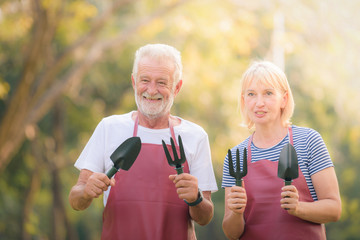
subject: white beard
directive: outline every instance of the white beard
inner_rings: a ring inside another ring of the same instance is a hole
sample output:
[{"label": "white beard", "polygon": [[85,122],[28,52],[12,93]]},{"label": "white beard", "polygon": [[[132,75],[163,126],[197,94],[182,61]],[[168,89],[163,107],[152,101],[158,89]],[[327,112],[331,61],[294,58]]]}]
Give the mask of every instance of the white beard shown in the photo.
[{"label": "white beard", "polygon": [[[169,113],[174,101],[174,94],[172,93],[169,97],[168,101],[165,101],[162,95],[158,93],[157,95],[152,96],[146,92],[144,92],[140,97],[137,93],[136,87],[135,89],[135,99],[138,109],[142,114],[151,119],[157,118]],[[151,103],[144,99],[144,97],[149,98],[157,99],[161,99],[162,100],[156,103]]]}]

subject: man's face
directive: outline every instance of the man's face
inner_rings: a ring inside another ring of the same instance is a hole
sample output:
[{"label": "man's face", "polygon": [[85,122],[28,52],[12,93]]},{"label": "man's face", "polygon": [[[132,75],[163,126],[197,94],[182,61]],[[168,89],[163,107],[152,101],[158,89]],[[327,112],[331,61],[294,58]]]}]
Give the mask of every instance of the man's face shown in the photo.
[{"label": "man's face", "polygon": [[135,98],[138,109],[142,114],[149,118],[157,118],[169,113],[175,97],[179,89],[177,85],[174,89],[174,81],[173,77],[175,69],[174,64],[170,61],[152,59],[148,57],[144,57],[139,62],[137,76],[133,76],[133,85],[135,92]]}]

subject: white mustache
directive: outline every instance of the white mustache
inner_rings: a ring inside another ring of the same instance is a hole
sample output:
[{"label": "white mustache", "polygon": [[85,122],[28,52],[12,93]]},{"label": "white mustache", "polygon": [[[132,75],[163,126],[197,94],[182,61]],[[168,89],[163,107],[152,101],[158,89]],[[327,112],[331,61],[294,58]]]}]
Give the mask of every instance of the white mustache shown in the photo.
[{"label": "white mustache", "polygon": [[149,93],[145,92],[142,94],[142,97],[144,97],[151,100],[163,99],[163,96],[159,93],[158,93],[154,95],[150,95]]}]

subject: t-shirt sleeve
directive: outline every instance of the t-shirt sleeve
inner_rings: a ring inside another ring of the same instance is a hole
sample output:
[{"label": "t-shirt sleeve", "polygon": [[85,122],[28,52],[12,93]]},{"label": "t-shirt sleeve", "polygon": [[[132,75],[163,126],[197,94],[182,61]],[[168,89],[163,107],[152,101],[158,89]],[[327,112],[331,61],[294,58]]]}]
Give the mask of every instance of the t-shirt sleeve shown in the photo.
[{"label": "t-shirt sleeve", "polygon": [[312,175],[320,171],[329,167],[333,167],[334,166],[330,157],[330,155],[326,146],[320,134],[316,131],[311,129],[309,133],[307,142],[308,144],[307,148],[308,152],[308,164],[309,174]]},{"label": "t-shirt sleeve", "polygon": [[209,141],[207,134],[205,134],[199,142],[197,150],[194,159],[191,163],[190,169],[190,174],[197,177],[198,183],[199,188],[203,191],[209,191],[214,192],[218,190],[216,181],[211,160],[211,153]]},{"label": "t-shirt sleeve", "polygon": [[75,167],[80,170],[85,169],[95,172],[104,172],[104,158],[103,158],[105,150],[105,130],[104,121],[102,120],[97,126],[88,142],[75,163]]}]

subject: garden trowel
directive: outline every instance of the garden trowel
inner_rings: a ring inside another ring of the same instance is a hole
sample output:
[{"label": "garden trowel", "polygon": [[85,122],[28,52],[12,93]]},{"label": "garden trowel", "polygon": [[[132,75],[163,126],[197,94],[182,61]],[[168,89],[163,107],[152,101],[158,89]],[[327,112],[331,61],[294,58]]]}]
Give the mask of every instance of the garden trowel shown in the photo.
[{"label": "garden trowel", "polygon": [[298,176],[298,161],[296,152],[294,147],[289,143],[289,144],[285,145],[283,149],[281,151],[278,164],[278,177],[284,179],[285,185],[291,185],[293,179],[296,179]]},{"label": "garden trowel", "polygon": [[140,151],[141,147],[141,141],[139,137],[131,137],[126,140],[114,151],[110,157],[114,164],[114,166],[108,171],[106,175],[110,178],[120,169],[125,170],[129,170],[131,166],[132,166],[138,155]]}]

